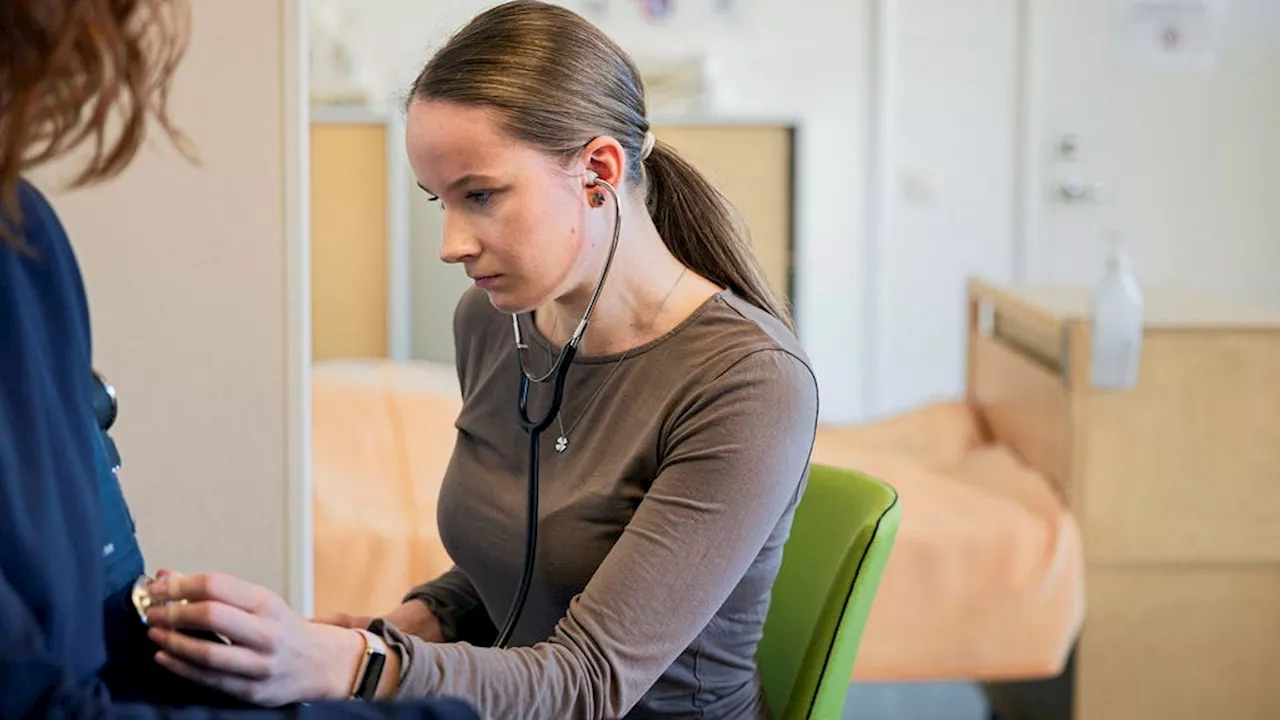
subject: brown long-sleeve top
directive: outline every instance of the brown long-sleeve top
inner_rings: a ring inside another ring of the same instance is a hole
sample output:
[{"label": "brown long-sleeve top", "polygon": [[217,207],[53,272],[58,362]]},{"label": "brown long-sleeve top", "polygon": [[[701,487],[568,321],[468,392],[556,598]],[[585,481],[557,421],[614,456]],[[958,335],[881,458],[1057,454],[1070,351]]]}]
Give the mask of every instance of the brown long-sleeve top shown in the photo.
[{"label": "brown long-sleeve top", "polygon": [[[575,358],[561,413],[569,444],[562,454],[554,449],[561,427],[554,423],[542,438],[539,543],[532,589],[509,649],[484,648],[506,616],[520,579],[524,547],[528,437],[517,421],[518,375],[510,317],[494,309],[481,291],[469,291],[454,314],[457,363],[463,398],[455,447],[440,494],[437,524],[455,568],[408,594],[427,603],[440,620],[449,643],[431,644],[388,627],[383,632],[405,655],[399,695],[461,697],[492,718],[751,718],[767,716],[754,656],[796,502],[807,477],[818,412],[817,384],[804,352],[784,324],[728,291],[715,295],[666,335],[624,354]],[[521,318],[530,372],[544,372],[556,351],[525,316]],[[549,383],[531,387],[530,412],[537,418],[550,401]]]}]

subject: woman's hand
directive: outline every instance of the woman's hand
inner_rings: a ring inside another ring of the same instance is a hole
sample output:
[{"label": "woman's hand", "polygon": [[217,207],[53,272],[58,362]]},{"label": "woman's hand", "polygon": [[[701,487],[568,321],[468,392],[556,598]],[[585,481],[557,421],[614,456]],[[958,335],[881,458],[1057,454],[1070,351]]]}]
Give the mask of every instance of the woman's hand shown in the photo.
[{"label": "woman's hand", "polygon": [[337,614],[314,618],[312,622],[318,623],[351,629],[364,629],[368,627],[374,619],[372,616],[356,615],[345,613],[335,613]]},{"label": "woman's hand", "polygon": [[[299,701],[348,698],[366,642],[358,632],[338,626],[307,622],[272,591],[228,575],[210,573],[185,576],[171,573],[148,588],[156,604],[148,611],[149,637],[162,648],[155,661],[176,674],[255,704],[273,706]],[[230,641],[230,645],[185,635],[179,630],[198,630],[219,633]],[[389,657],[383,676],[398,676],[399,657]]]},{"label": "woman's hand", "polygon": [[[425,603],[419,600],[409,600],[382,616],[390,624],[404,633],[417,636],[427,642],[440,643],[445,641],[438,619]],[[367,628],[374,618],[369,616],[338,613],[316,619],[315,622],[353,629]]]},{"label": "woman's hand", "polygon": [[436,616],[425,603],[419,600],[408,600],[384,616],[387,622],[396,628],[408,634],[416,636],[427,642],[440,643],[445,641],[442,629]]}]

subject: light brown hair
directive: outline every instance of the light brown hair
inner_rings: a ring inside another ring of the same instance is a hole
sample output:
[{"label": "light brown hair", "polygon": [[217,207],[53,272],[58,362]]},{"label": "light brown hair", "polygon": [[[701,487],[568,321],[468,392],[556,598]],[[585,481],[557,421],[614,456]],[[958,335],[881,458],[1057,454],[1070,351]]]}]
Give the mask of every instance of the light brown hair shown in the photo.
[{"label": "light brown hair", "polygon": [[730,204],[703,175],[660,139],[643,163],[640,156],[646,133],[650,130],[643,86],[638,69],[624,51],[587,20],[565,8],[533,0],[515,0],[482,12],[456,34],[432,57],[412,85],[408,101],[437,99],[486,107],[496,112],[507,134],[566,160],[576,156],[594,137],[612,136],[625,148],[630,168],[628,180],[644,192],[645,203],[663,241],[678,260],[701,275],[730,290],[791,326],[791,314],[769,285]]},{"label": "light brown hair", "polygon": [[[148,119],[154,119],[181,149],[185,141],[171,123],[166,108],[173,74],[186,48],[188,13],[183,0],[5,0],[0,3],[0,209],[9,220],[19,222],[18,185],[22,173],[88,144],[90,150],[82,166],[70,182],[70,187],[82,187],[117,175],[131,162],[146,137]],[[11,223],[0,223],[0,245],[20,246],[22,240],[7,232]]]}]

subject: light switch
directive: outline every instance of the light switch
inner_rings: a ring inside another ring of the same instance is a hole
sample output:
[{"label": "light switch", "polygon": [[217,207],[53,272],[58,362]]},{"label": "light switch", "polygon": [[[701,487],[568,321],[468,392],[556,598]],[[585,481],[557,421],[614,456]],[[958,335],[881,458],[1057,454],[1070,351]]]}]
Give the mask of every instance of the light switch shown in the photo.
[{"label": "light switch", "polygon": [[907,171],[901,177],[901,191],[902,197],[906,202],[919,205],[933,204],[936,199],[936,191],[931,177],[922,171]]}]

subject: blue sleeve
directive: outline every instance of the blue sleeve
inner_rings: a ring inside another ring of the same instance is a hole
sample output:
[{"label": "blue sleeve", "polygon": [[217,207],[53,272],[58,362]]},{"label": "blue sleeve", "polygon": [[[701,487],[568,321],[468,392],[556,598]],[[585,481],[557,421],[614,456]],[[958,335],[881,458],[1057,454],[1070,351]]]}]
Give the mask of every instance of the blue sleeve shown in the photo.
[{"label": "blue sleeve", "polygon": [[103,597],[109,583],[106,519],[112,512],[101,491],[101,472],[108,468],[92,406],[93,376],[88,313],[79,270],[62,226],[41,194],[25,182],[20,188],[21,223],[0,218],[22,240],[18,248],[0,244],[0,717],[233,719],[238,718],[437,718],[441,720],[470,720],[479,716],[465,704],[444,700],[391,703],[334,702],[300,705],[282,709],[178,708],[114,701],[100,675],[108,660]]}]

